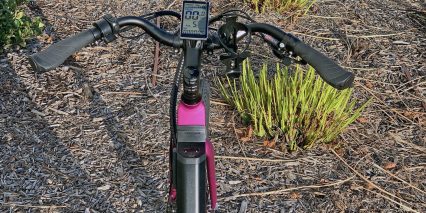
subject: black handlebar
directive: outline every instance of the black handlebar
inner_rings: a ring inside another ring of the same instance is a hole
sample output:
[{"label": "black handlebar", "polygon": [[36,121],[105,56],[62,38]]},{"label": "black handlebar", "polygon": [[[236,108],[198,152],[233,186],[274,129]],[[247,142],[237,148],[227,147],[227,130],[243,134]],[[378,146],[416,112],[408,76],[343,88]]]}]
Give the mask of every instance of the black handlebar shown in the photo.
[{"label": "black handlebar", "polygon": [[159,42],[168,46],[179,48],[183,47],[183,40],[177,35],[175,35],[165,31],[147,20],[143,18],[134,16],[125,16],[127,17],[122,17],[117,19],[118,24],[120,28],[126,26],[136,26],[141,28],[152,37]]},{"label": "black handlebar", "polygon": [[338,65],[328,57],[309,46],[290,34],[284,32],[278,28],[268,24],[264,24],[254,23],[248,25],[252,32],[256,32],[268,34],[270,35],[279,41],[285,44],[286,48],[293,52],[300,57],[309,64],[316,70],[323,80],[332,86],[338,89],[343,89],[351,87],[353,84],[354,78],[354,74],[347,71]]},{"label": "black handlebar", "polygon": [[[58,42],[48,47],[47,49],[29,56],[29,61],[32,67],[36,72],[41,73],[46,72],[55,68],[62,64],[67,58],[79,50],[99,39],[106,37],[105,32],[117,33],[114,25],[118,25],[119,29],[126,26],[136,26],[141,28],[156,40],[165,45],[178,48],[183,47],[183,42],[178,35],[171,34],[158,27],[143,17],[129,16],[116,19],[116,23],[111,23],[111,20],[107,20],[107,17],[95,24],[95,27],[72,36]],[[108,42],[113,40],[111,38]]]},{"label": "black handlebar", "polygon": [[[116,23],[112,23],[111,18],[106,17],[95,25],[96,27],[82,32],[52,45],[47,49],[32,55],[29,58],[30,63],[35,71],[40,73],[48,71],[55,68],[64,62],[70,56],[82,48],[92,43],[96,40],[107,37],[108,42],[114,40],[105,32],[114,33],[118,33],[121,28],[127,26],[136,26],[141,28],[156,40],[161,43],[172,47],[179,48],[183,48],[183,41],[178,35],[167,32],[153,24],[147,19],[143,17],[127,16],[112,20]],[[286,33],[278,28],[269,24],[251,23],[246,26],[254,33],[257,32],[267,34],[284,44],[287,50],[292,51],[312,66],[325,81],[332,86],[338,89],[344,89],[352,86],[354,79],[354,74],[345,70],[326,56],[309,46],[290,34]]]}]

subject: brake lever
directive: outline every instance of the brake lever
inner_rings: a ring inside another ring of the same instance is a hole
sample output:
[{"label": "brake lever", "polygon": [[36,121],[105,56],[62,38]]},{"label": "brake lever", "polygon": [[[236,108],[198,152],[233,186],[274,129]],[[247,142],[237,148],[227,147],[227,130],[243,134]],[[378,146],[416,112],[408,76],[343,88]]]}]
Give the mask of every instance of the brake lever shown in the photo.
[{"label": "brake lever", "polygon": [[208,38],[203,44],[204,45],[203,50],[205,50],[210,54],[212,54],[214,50],[222,48],[220,44],[219,43],[218,37],[217,33],[212,33]]},{"label": "brake lever", "polygon": [[303,60],[304,59],[299,60],[289,57],[285,57],[283,60],[283,64],[287,66],[291,65],[292,63],[294,64],[307,65],[307,62]]},{"label": "brake lever", "polygon": [[300,60],[296,59],[297,55],[293,52],[286,49],[285,48],[285,47],[278,48],[271,46],[274,55],[278,58],[282,60],[284,65],[287,66],[291,65],[292,63],[297,64],[306,65],[307,63],[306,61],[302,59]]}]

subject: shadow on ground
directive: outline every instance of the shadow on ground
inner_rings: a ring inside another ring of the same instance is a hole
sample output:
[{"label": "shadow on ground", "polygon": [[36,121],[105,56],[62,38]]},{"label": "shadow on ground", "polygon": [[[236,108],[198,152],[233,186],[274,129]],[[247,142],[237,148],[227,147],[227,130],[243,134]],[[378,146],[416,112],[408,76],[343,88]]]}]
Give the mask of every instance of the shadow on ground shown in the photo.
[{"label": "shadow on ground", "polygon": [[[129,187],[137,190],[130,190],[133,197],[139,197],[143,191],[153,191],[158,192],[149,175],[143,169],[143,163],[139,155],[128,141],[128,137],[121,131],[124,129],[117,119],[122,111],[113,112],[100,95],[94,92],[83,72],[74,65],[76,87],[82,87],[85,94],[90,93],[86,100],[88,107],[76,107],[89,114],[88,119],[101,121],[104,128],[101,132],[106,132],[104,139],[105,144],[91,144],[89,137],[78,137],[82,134],[90,134],[99,131],[80,125],[80,130],[66,129],[73,125],[69,123],[55,123],[60,116],[46,113],[46,105],[50,112],[56,109],[48,106],[62,96],[55,96],[49,103],[41,105],[34,101],[40,95],[51,94],[51,91],[39,91],[44,88],[28,86],[27,75],[22,76],[23,71],[18,72],[14,69],[9,57],[0,56],[0,156],[0,187],[2,194],[0,194],[0,211],[17,211],[33,209],[56,209],[60,211],[74,212],[88,209],[92,211],[111,212],[124,211],[128,207],[124,205],[117,206],[117,199],[121,203],[128,203],[132,209],[142,209],[140,200],[130,200],[116,191],[125,190]],[[30,9],[44,20],[49,35],[54,34],[51,25],[44,16],[42,10],[35,4],[31,4]],[[103,146],[111,154],[107,156],[90,154]],[[47,87],[59,82],[37,75],[35,84],[39,83],[37,78],[47,81]],[[112,161],[112,163],[102,165],[90,160],[98,157]],[[162,201],[151,205],[157,210],[165,207]],[[26,49],[19,53],[21,58],[28,54]],[[73,60],[67,60],[67,64],[77,65]],[[65,137],[59,132],[69,132]],[[63,112],[57,109],[56,114]],[[36,41],[35,46],[40,45]]]},{"label": "shadow on ground", "polygon": [[[64,208],[70,211],[80,211],[86,208],[95,209],[110,209],[114,211],[113,207],[109,201],[106,193],[100,192],[97,188],[98,184],[94,182],[83,166],[73,155],[68,146],[61,141],[52,130],[52,125],[42,118],[43,114],[31,100],[32,98],[25,89],[15,71],[9,68],[10,67],[1,67],[0,76],[0,153],[0,187],[2,192],[0,202],[0,211],[14,211],[32,208]],[[73,200],[74,196],[82,198]]]}]

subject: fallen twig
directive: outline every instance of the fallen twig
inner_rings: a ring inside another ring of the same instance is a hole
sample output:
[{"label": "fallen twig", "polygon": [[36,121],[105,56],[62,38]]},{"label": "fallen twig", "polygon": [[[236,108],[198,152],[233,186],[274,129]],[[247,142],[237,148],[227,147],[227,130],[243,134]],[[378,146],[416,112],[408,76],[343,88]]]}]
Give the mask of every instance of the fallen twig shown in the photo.
[{"label": "fallen twig", "polygon": [[227,197],[221,198],[218,200],[230,200],[241,197],[257,196],[274,195],[278,194],[282,194],[286,192],[297,190],[312,189],[327,187],[336,186],[344,183],[354,178],[356,176],[354,176],[349,177],[349,178],[332,183],[328,184],[320,185],[312,185],[304,186],[289,188],[282,189],[273,191],[263,192],[248,193],[244,194],[235,195]]},{"label": "fallen twig", "polygon": [[244,157],[228,156],[227,156],[215,156],[215,158],[220,159],[226,159],[241,160],[256,161],[273,162],[296,162],[300,159],[296,160],[292,160],[276,159],[257,158]]},{"label": "fallen twig", "polygon": [[212,104],[226,106],[231,106],[229,104],[223,103],[222,102],[214,101],[210,100],[211,105]]},{"label": "fallen twig", "polygon": [[[332,153],[343,163],[354,173],[362,179],[367,183],[373,187],[377,189],[381,192],[384,193],[389,196],[404,202],[405,203],[410,204],[410,203],[403,199],[396,196],[381,188],[361,174],[355,169],[351,166],[339,155],[332,149],[331,148]],[[408,209],[409,209],[414,212],[418,212],[414,210],[407,206],[404,206]],[[396,200],[395,202],[397,202]]]},{"label": "fallen twig", "polygon": [[[393,34],[387,34],[369,35],[359,35],[361,36],[355,35],[346,35],[346,37],[351,38],[359,38],[357,39],[364,38],[370,38],[385,37],[394,36],[403,34],[405,33],[395,33]],[[320,36],[311,35],[299,32],[296,32],[292,31],[291,33],[296,35],[300,35],[313,38],[326,40],[337,41],[341,40],[340,38],[336,38]]]},{"label": "fallen twig", "polygon": [[31,208],[48,209],[63,208],[67,208],[67,206],[59,206],[51,205],[53,206],[34,205],[17,204],[15,203],[4,203],[0,202],[0,206],[4,205],[5,206],[10,206],[15,207],[13,206],[20,207]]},{"label": "fallen twig", "polygon": [[48,108],[48,109],[59,114],[64,115],[69,115],[69,113],[59,110],[49,107]]},{"label": "fallen twig", "polygon": [[[404,74],[412,86],[414,91],[416,95],[420,97],[422,96],[419,90],[417,85],[416,85],[412,82],[413,80],[412,76],[411,75],[411,74],[406,67],[401,67],[404,69],[402,69]],[[424,110],[426,110],[426,101],[424,100],[421,102]]]},{"label": "fallen twig", "polygon": [[138,92],[128,91],[130,92],[106,92],[101,94],[104,95],[143,95],[145,94],[146,96],[146,93]]},{"label": "fallen twig", "polygon": [[390,172],[384,169],[378,165],[373,162],[372,164],[377,168],[383,172],[387,173],[387,174],[396,179],[406,184],[415,189],[424,194],[426,194],[426,192],[413,185],[402,179]]},{"label": "fallen twig", "polygon": [[402,32],[400,33],[385,34],[369,35],[363,35],[359,36],[355,35],[347,35],[347,37],[354,38],[370,38],[385,37],[400,35],[405,34]]},{"label": "fallen twig", "polygon": [[419,212],[401,203],[381,194],[368,189],[364,187],[361,187],[367,191],[371,192],[391,202],[401,206],[405,211],[409,211],[419,213]]},{"label": "fallen twig", "polygon": [[333,41],[338,41],[341,39],[336,38],[324,37],[320,36],[316,36],[303,33],[297,32],[291,32],[291,33],[296,35],[300,35],[313,38],[318,39],[328,40]]},{"label": "fallen twig", "polygon": [[395,113],[401,117],[415,125],[419,125],[418,126],[420,125],[418,124],[412,120],[403,115],[399,112],[390,107],[381,99],[374,94],[371,90],[372,89],[370,89],[365,86],[361,84],[358,85],[362,87],[362,88],[368,92],[377,100],[384,106],[391,110],[391,111]]},{"label": "fallen twig", "polygon": [[[152,76],[152,85],[155,86],[156,86],[157,82],[157,77],[159,66],[159,61],[160,49],[160,45],[158,41],[156,41],[154,53],[154,62]],[[156,20],[156,24],[159,28],[160,26],[160,17],[157,17]]]},{"label": "fallen twig", "polygon": [[[235,125],[235,112],[232,117],[232,123],[235,136],[238,142],[242,152],[245,157],[247,158],[247,156],[243,147],[241,143],[241,141],[239,137],[238,136]],[[252,166],[252,165],[248,159],[247,162],[250,165],[248,166]]]},{"label": "fallen twig", "polygon": [[404,141],[402,138],[397,135],[393,133],[389,133],[389,135],[393,137],[396,141],[397,143],[401,143],[407,145],[416,149],[422,152],[426,152],[426,148],[419,146],[415,144]]}]

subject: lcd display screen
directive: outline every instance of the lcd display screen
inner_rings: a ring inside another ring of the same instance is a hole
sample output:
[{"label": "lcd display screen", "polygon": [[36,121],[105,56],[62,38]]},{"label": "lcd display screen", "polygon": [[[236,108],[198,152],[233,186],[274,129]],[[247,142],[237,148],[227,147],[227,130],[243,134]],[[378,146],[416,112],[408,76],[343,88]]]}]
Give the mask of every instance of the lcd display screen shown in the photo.
[{"label": "lcd display screen", "polygon": [[208,35],[208,20],[209,6],[208,2],[184,1],[183,6],[182,16],[181,31],[181,38],[186,39],[195,39],[202,40],[207,39]]}]

